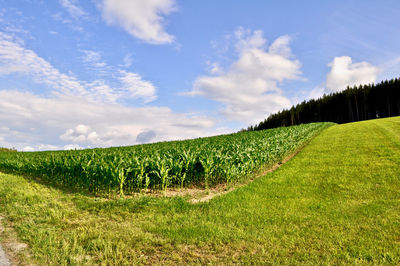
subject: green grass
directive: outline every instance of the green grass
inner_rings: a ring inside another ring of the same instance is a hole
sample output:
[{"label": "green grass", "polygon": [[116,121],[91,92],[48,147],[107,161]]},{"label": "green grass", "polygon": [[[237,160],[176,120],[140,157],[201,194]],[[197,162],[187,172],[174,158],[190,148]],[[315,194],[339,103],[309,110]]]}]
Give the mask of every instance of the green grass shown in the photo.
[{"label": "green grass", "polygon": [[184,198],[152,198],[144,195],[128,199],[110,200],[69,193],[39,184],[19,176],[0,174],[0,214],[7,218],[2,222],[13,226],[21,241],[28,243],[31,258],[22,255],[22,260],[39,264],[113,264],[158,263],[162,264],[187,263],[231,264],[236,262],[260,264],[352,264],[360,263],[381,264],[400,264],[400,117],[333,126],[328,128],[315,138],[295,157],[277,170],[264,176],[245,186],[205,203],[191,204]]}]

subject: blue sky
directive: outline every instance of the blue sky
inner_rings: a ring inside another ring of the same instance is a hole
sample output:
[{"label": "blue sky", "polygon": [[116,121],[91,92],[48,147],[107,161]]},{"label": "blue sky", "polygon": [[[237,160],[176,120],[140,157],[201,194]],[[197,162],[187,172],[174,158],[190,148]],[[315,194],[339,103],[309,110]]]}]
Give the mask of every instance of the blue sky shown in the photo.
[{"label": "blue sky", "polygon": [[25,151],[130,145],[147,142],[192,138],[233,132],[259,122],[272,113],[307,99],[343,89],[348,85],[377,82],[399,76],[400,66],[400,1],[246,1],[114,0],[94,0],[12,1],[0,0],[0,146],[13,147]]}]

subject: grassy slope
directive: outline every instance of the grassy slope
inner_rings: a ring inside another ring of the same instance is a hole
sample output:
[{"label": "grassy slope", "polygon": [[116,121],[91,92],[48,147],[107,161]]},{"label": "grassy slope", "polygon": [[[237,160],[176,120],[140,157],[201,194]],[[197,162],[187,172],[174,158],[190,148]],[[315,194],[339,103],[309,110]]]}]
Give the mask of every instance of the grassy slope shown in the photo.
[{"label": "grassy slope", "polygon": [[328,128],[317,137],[294,158],[276,171],[265,176],[244,187],[206,203],[191,205],[181,198],[172,199],[143,197],[121,200],[107,200],[76,194],[71,194],[41,185],[18,176],[0,174],[0,213],[8,218],[4,221],[7,225],[13,225],[21,240],[29,244],[33,260],[39,264],[59,264],[102,263],[119,264],[138,262],[150,263],[155,262],[198,262],[230,263],[238,261],[252,263],[346,263],[363,262],[400,264],[400,117],[334,126]]}]

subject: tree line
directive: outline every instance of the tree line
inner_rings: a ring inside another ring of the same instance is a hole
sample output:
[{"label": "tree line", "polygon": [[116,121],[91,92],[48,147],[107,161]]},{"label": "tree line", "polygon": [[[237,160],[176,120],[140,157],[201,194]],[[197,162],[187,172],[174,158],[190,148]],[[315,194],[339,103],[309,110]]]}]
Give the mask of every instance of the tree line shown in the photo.
[{"label": "tree line", "polygon": [[0,152],[16,152],[17,150],[13,148],[9,149],[11,148],[8,148],[0,147]]},{"label": "tree line", "polygon": [[349,87],[343,91],[329,94],[322,97],[316,100],[312,99],[293,106],[288,111],[287,109],[271,115],[265,120],[254,126],[250,126],[247,130],[260,130],[285,126],[297,125],[305,123],[318,122],[325,122],[346,123],[378,118],[396,116],[400,116],[400,79],[396,78],[395,79],[387,80],[377,84],[372,84]]}]

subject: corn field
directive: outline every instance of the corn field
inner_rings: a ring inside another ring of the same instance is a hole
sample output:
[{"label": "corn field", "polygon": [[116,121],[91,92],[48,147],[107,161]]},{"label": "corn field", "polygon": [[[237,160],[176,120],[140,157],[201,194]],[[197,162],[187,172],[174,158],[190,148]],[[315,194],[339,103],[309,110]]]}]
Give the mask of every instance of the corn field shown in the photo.
[{"label": "corn field", "polygon": [[294,151],[331,123],[314,123],[310,124],[252,132],[243,132],[226,135],[182,141],[164,142],[126,147],[65,151],[27,152],[0,152],[0,171],[10,172],[34,176],[52,184],[99,194],[131,193],[149,189],[164,190],[170,187],[207,187],[222,183],[231,183],[247,177],[261,168],[275,164]]}]

